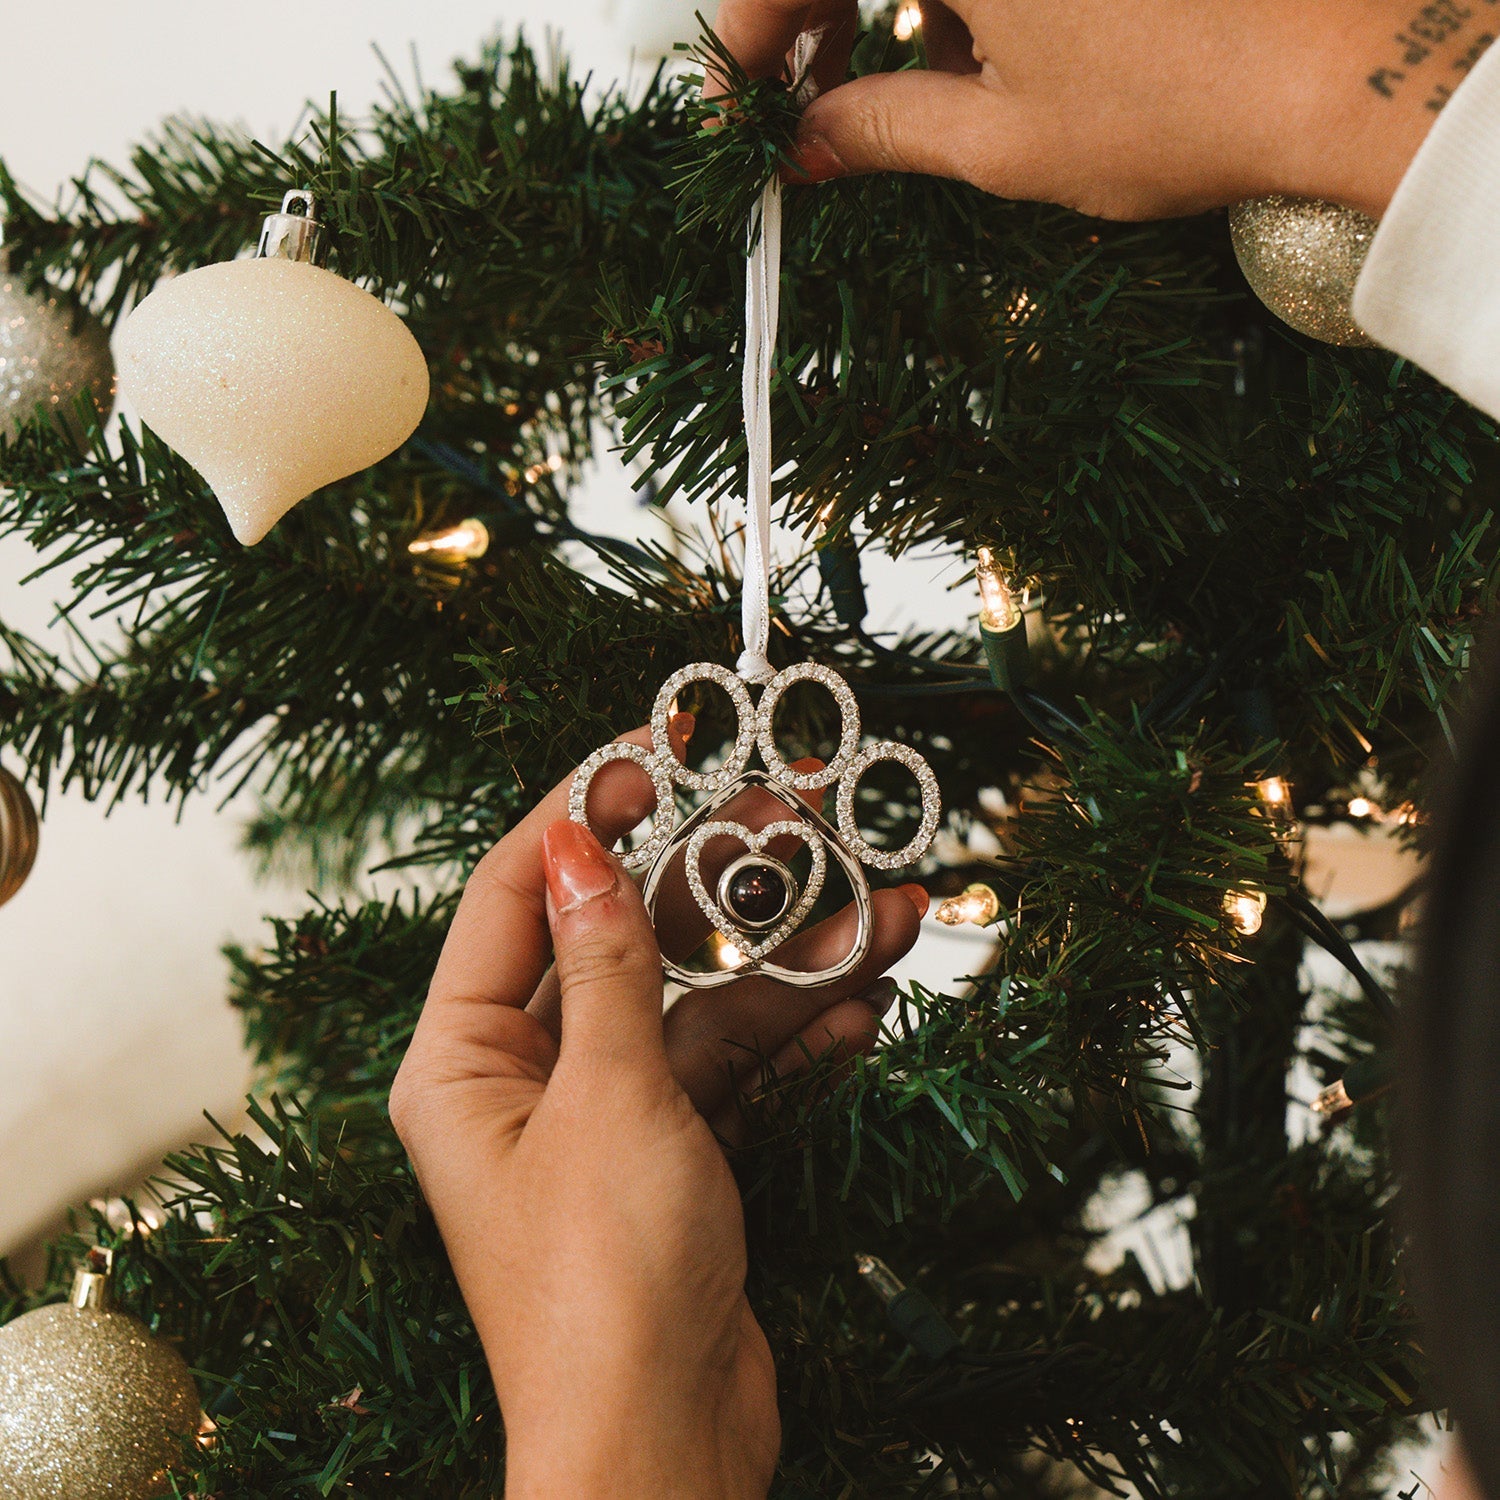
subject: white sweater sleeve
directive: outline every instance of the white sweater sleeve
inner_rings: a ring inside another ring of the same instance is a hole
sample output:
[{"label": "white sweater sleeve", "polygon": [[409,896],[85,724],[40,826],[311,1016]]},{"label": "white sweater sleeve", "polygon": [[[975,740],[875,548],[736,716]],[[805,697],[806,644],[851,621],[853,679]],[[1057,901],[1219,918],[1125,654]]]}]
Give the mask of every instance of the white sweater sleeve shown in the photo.
[{"label": "white sweater sleeve", "polygon": [[1457,90],[1402,179],[1373,242],[1351,304],[1356,321],[1379,343],[1416,363],[1480,409],[1500,419],[1500,45],[1496,43]]}]

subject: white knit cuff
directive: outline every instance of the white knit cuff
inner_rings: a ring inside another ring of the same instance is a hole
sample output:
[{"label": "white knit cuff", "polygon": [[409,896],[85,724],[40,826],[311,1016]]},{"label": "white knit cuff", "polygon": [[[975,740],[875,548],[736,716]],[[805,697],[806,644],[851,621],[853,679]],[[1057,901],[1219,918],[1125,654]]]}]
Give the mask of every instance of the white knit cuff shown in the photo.
[{"label": "white knit cuff", "polygon": [[1452,97],[1404,176],[1374,239],[1351,306],[1356,320],[1378,343],[1416,363],[1478,407],[1500,418],[1500,45],[1496,43]]}]

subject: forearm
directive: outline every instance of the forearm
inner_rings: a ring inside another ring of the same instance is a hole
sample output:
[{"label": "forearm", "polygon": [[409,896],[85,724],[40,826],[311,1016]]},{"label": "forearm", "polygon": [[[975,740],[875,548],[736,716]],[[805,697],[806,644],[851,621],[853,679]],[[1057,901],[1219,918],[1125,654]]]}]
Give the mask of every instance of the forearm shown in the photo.
[{"label": "forearm", "polygon": [[1348,4],[1300,8],[1308,24],[1327,28],[1316,44],[1327,64],[1309,76],[1309,127],[1280,146],[1291,171],[1283,191],[1345,203],[1379,219],[1441,111],[1486,51],[1500,28],[1500,0],[1376,0]]}]

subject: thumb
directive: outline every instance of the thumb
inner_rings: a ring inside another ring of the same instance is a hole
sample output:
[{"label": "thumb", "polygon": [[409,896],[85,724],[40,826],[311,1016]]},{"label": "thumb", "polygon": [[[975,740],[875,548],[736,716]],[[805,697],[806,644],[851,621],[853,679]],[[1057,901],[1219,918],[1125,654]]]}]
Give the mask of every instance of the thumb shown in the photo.
[{"label": "thumb", "polygon": [[964,180],[991,191],[999,191],[1014,158],[1014,129],[1001,98],[976,75],[911,70],[856,78],[813,100],[802,116],[793,155],[782,176],[787,183],[815,182],[877,171],[911,172]]},{"label": "thumb", "polygon": [[580,824],[564,819],[550,825],[543,834],[543,859],[547,888],[547,908],[561,998],[560,1062],[586,1059],[637,1072],[666,1072],[667,1066],[662,1019],[663,983],[660,951],[640,894],[617,860]]}]

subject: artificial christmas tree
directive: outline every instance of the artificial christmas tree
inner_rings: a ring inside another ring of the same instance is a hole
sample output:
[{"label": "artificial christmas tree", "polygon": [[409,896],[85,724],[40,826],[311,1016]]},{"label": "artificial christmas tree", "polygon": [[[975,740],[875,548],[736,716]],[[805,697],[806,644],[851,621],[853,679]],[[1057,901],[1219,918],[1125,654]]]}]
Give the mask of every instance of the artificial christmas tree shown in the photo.
[{"label": "artificial christmas tree", "polygon": [[[1385,355],[1298,343],[1245,294],[1221,219],[1119,227],[919,178],[889,176],[787,193],[782,321],[770,394],[785,517],[810,541],[774,578],[771,666],[823,661],[851,683],[866,735],[914,747],[938,775],[948,822],[924,882],[998,919],[985,972],[901,999],[882,1050],[850,1071],[778,1080],[751,1104],[734,1164],[747,1198],[753,1304],[777,1354],[786,1431],[778,1495],[1053,1494],[1076,1479],[1182,1496],[1386,1494],[1383,1456],[1433,1402],[1393,1230],[1385,1106],[1372,1100],[1300,1140],[1288,1133],[1288,1074],[1367,1079],[1391,1046],[1389,995],[1352,945],[1407,904],[1336,926],[1302,888],[1298,822],[1343,818],[1356,795],[1416,828],[1476,620],[1494,601],[1492,432],[1460,402]],[[186,1351],[218,1434],[183,1493],[492,1496],[503,1488],[504,1442],[482,1355],[384,1108],[465,869],[540,792],[650,710],[659,683],[689,662],[733,660],[742,648],[734,523],[747,460],[740,386],[744,220],[791,134],[795,104],[779,84],[745,85],[708,132],[691,87],[666,78],[596,106],[518,45],[460,70],[456,85],[269,153],[224,130],[174,131],[49,214],[0,173],[12,274],[72,293],[112,323],[168,275],[233,257],[290,188],[312,189],[332,238],[332,269],[400,306],[430,365],[433,402],[411,443],[296,507],[253,552],[240,547],[199,476],[148,431],[77,440],[39,421],[0,446],[0,524],[33,540],[83,605],[131,602],[123,636],[72,662],[4,631],[3,738],[36,787],[76,781],[98,796],[257,782],[278,836],[328,852],[395,829],[440,894],[379,904],[350,891],[277,923],[266,951],[234,953],[234,995],[268,1076],[256,1132],[173,1161],[173,1209],[156,1235],[119,1246],[120,1297]],[[861,546],[987,551],[985,615],[971,636],[871,635],[858,582]],[[603,422],[702,525],[677,554],[587,535],[568,516],[567,493]],[[1094,1204],[1124,1180],[1190,1224],[1191,1276],[1099,1261]],[[865,836],[906,844],[920,817],[909,777],[869,775],[858,804]],[[781,743],[829,753],[839,733],[820,702],[789,693],[778,718]],[[1309,994],[1301,975],[1308,943],[1350,969],[1354,996]],[[705,694],[691,766],[726,749],[738,726]],[[859,44],[856,68],[892,68],[911,56],[886,23]],[[59,1295],[68,1244],[46,1289],[10,1298],[7,1313]]]}]

